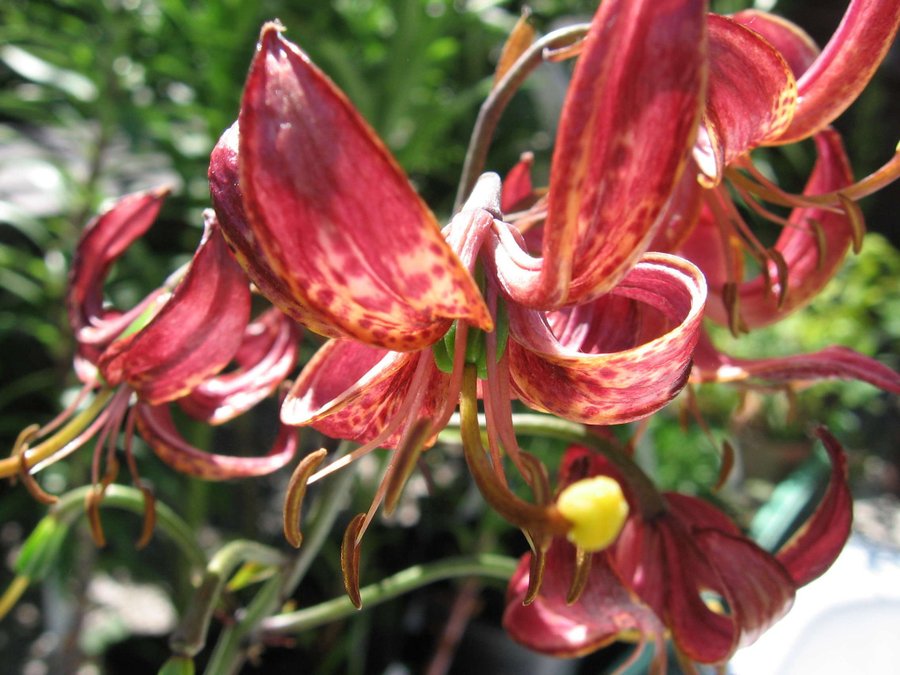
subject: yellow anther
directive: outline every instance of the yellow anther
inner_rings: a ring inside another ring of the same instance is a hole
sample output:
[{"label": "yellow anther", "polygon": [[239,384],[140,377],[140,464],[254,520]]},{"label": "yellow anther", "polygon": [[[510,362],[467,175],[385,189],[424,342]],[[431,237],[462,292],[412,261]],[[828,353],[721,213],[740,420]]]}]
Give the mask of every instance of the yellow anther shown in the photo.
[{"label": "yellow anther", "polygon": [[629,511],[628,504],[618,482],[607,476],[598,476],[578,481],[564,489],[559,496],[556,504],[560,513],[573,524],[567,536],[572,543],[586,551],[593,552],[605,549],[615,541],[625,523]]}]

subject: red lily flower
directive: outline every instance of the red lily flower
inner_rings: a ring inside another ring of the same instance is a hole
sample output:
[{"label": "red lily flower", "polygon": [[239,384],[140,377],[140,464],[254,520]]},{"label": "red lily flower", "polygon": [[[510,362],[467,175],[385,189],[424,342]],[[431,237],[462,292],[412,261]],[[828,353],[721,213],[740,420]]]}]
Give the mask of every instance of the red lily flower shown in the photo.
[{"label": "red lily flower", "polygon": [[[125,423],[125,451],[131,471],[136,473],[130,450],[134,426],[164,461],[185,472],[208,480],[267,474],[290,461],[296,449],[295,431],[283,426],[270,454],[260,458],[210,455],[188,445],[176,430],[169,415],[168,404],[176,401],[191,416],[215,425],[233,419],[273,392],[296,363],[297,328],[275,309],[250,322],[250,290],[240,267],[233,260],[212,212],[208,212],[204,236],[190,263],[130,311],[122,312],[103,303],[103,283],[114,261],[153,224],[167,191],[157,190],[125,196],[87,226],[77,246],[67,296],[68,312],[77,343],[76,372],[84,385],[77,402],[44,429],[30,428],[17,444],[16,458],[1,465],[0,472],[27,475],[67,455],[97,436],[93,482],[100,483],[99,465],[104,447],[108,451],[106,483],[111,480],[117,465],[114,455],[120,428]],[[76,407],[93,392],[95,397],[85,410],[74,415]],[[234,360],[238,367],[223,375],[222,371]]]},{"label": "red lily flower", "polygon": [[[660,250],[677,250],[701,266],[710,282],[709,316],[736,332],[770,324],[808,303],[835,274],[849,248],[859,248],[864,227],[855,199],[870,193],[900,174],[900,161],[895,157],[882,171],[856,185],[838,133],[826,127],[858,96],[886,54],[900,24],[900,1],[865,2],[852,0],[840,27],[821,53],[809,37],[796,26],[780,18],[758,11],[742,12],[731,18],[710,16],[710,79],[704,133],[694,155],[705,187],[699,219],[695,218],[697,194],[684,197],[689,213],[672,208],[680,217],[664,229],[656,244]],[[819,156],[802,196],[789,195],[767,180],[753,165],[748,154],[757,146],[789,144],[813,136]],[[745,203],[759,215],[784,227],[772,250],[760,244],[720,183],[726,177]],[[744,253],[756,258],[762,270],[757,279],[743,280]],[[777,217],[756,202],[760,199],[794,208],[787,220]],[[684,189],[698,193],[700,186]]]},{"label": "red lily flower", "polygon": [[[461,392],[464,365],[479,363],[492,453],[497,460],[503,448],[523,468],[509,417],[512,392],[534,407],[588,423],[624,422],[646,416],[666,404],[685,382],[705,296],[704,282],[695,267],[673,255],[643,255],[655,222],[688,161],[702,101],[703,3],[697,0],[604,2],[591,27],[564,110],[551,178],[549,215],[540,259],[526,252],[519,231],[501,219],[499,178],[487,173],[443,233],[380,141],[338,89],[272,24],[266,25],[246,85],[238,125],[224,134],[212,156],[210,174],[213,199],[225,233],[249,275],[277,306],[312,329],[340,339],[325,345],[302,372],[281,409],[283,422],[309,424],[330,435],[366,443],[339,466],[376,446],[405,448],[414,434],[426,446],[450,417]],[[633,318],[621,326],[605,325],[604,310]],[[446,355],[446,373],[439,368],[430,346]],[[510,349],[504,349],[505,312],[509,314]],[[439,343],[455,319],[455,336]]]},{"label": "red lily flower", "polygon": [[542,590],[531,605],[521,604],[528,584],[529,555],[525,556],[511,583],[504,624],[513,638],[536,650],[563,655],[584,653],[606,644],[631,628],[659,638],[660,627],[646,617],[648,606],[669,631],[677,649],[691,660],[703,663],[724,663],[737,648],[752,642],[789,609],[796,589],[822,574],[836,558],[849,535],[853,504],[847,484],[846,462],[840,445],[826,430],[817,431],[832,461],[831,480],[819,507],[797,534],[773,556],[745,537],[725,515],[699,499],[675,493],[656,495],[645,484],[637,490],[606,459],[583,448],[569,449],[561,473],[565,482],[581,476],[608,475],[622,483],[634,508],[618,539],[608,550],[594,554],[587,583],[574,603],[567,588],[552,578],[571,578],[573,567],[569,544],[555,541],[549,553]]},{"label": "red lily flower", "polygon": [[[692,162],[654,226],[651,249],[676,252],[701,267],[711,290],[705,313],[713,320],[730,326],[734,333],[772,323],[807,304],[837,272],[849,248],[860,246],[864,223],[853,200],[871,192],[899,175],[900,154],[879,172],[855,185],[839,135],[826,126],[858,95],[884,55],[900,23],[900,3],[895,0],[867,3],[853,1],[836,34],[822,54],[801,30],[783,19],[759,11],[743,12],[729,18],[709,14],[707,21],[709,42],[706,106]],[[694,379],[700,382],[745,379],[767,373],[783,381],[792,372],[806,379],[826,377],[859,378],[895,392],[899,377],[871,358],[840,348],[796,357],[776,374],[775,363],[733,359],[706,343],[695,364]],[[786,194],[762,176],[748,159],[752,148],[794,141],[813,133],[819,157],[802,196]],[[513,216],[513,222],[525,230],[528,243],[535,244],[544,224],[552,222],[553,196],[539,198],[531,187],[528,157],[507,175],[504,201],[508,208],[526,209]],[[721,180],[725,179],[757,213],[783,227],[781,236],[771,250],[759,243]],[[759,197],[794,208],[787,220],[776,216],[755,201]],[[744,255],[755,257],[762,272],[755,278],[744,281]]]}]

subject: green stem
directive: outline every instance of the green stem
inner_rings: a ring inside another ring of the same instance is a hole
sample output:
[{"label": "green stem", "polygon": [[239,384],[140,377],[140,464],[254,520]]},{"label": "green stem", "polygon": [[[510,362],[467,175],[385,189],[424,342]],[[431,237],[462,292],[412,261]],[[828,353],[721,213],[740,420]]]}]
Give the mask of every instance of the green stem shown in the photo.
[{"label": "green stem", "polygon": [[282,583],[280,576],[275,576],[265,582],[245,609],[239,622],[226,627],[219,636],[204,672],[208,675],[227,675],[238,672],[242,664],[241,649],[245,638],[278,604]]},{"label": "green stem", "polygon": [[[262,619],[277,610],[282,602],[294,593],[326,540],[338,515],[345,505],[344,495],[348,494],[349,485],[354,477],[354,472],[345,470],[329,482],[327,489],[318,498],[319,508],[308,531],[304,536],[301,550],[283,572],[267,582],[248,605],[239,623],[228,627],[222,632],[216,644],[205,672],[211,675],[220,675],[237,672],[243,661],[242,648],[246,637],[254,632]],[[335,453],[336,458],[345,455],[352,444],[344,440]]]},{"label": "green stem", "polygon": [[[166,504],[156,501],[156,524],[185,555],[193,566],[201,568],[206,565],[206,556],[196,542],[196,538],[190,527],[170,508]],[[139,515],[144,514],[145,502],[143,493],[135,488],[111,483],[105,490],[101,506],[105,507],[109,506],[123,509]],[[86,494],[94,490],[93,486],[86,486],[71,491],[62,496],[52,509],[52,513],[59,522],[67,527],[85,513],[84,507]]]},{"label": "green stem", "polygon": [[480,108],[467,151],[453,212],[459,211],[483,170],[492,138],[503,112],[515,94],[533,70],[542,63],[544,50],[557,48],[572,44],[587,33],[591,24],[578,24],[554,31],[533,43],[518,59],[491,92]]},{"label": "green stem", "polygon": [[283,557],[280,552],[270,547],[249,540],[236,540],[225,545],[210,560],[200,584],[185,612],[179,625],[170,637],[169,643],[173,654],[193,657],[205,646],[207,633],[214,609],[220,597],[225,582],[239,565],[249,561],[268,566],[280,566],[283,562]]},{"label": "green stem", "polygon": [[[475,576],[507,581],[516,569],[518,561],[509,557],[486,554],[476,556],[453,558],[411,567],[361,589],[360,593],[364,606],[368,608],[435,582],[458,577]],[[262,632],[276,634],[299,633],[351,615],[358,611],[346,595],[302,610],[270,617],[261,622]]]}]

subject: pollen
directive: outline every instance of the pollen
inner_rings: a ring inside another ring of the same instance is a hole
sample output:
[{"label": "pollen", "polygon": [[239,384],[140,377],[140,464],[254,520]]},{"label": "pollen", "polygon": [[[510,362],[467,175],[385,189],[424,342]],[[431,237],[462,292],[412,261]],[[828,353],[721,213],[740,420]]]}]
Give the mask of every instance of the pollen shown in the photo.
[{"label": "pollen", "polygon": [[564,489],[560,494],[557,501],[557,507],[561,514],[573,524],[567,536],[572,543],[586,551],[593,552],[603,550],[612,544],[618,536],[624,525],[629,511],[628,504],[618,482],[607,476],[597,476],[576,482]]}]

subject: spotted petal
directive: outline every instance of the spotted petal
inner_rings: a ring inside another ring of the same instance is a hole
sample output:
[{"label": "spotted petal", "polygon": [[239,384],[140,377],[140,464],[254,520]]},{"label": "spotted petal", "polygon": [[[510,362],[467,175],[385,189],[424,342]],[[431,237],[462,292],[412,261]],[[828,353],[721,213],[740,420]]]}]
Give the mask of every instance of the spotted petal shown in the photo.
[{"label": "spotted petal", "polygon": [[239,348],[250,313],[250,291],[242,271],[231,255],[214,218],[207,219],[204,235],[185,276],[174,290],[172,296],[150,323],[137,332],[113,342],[103,355],[99,364],[105,380],[113,386],[126,381],[147,403],[156,404],[181,397],[226,366]]},{"label": "spotted petal", "polygon": [[[608,321],[602,310],[610,311],[609,299],[594,308],[576,308],[579,316],[567,321],[535,311],[510,305],[510,370],[517,395],[531,407],[587,424],[618,424],[647,416],[669,402],[683,387],[690,369],[690,359],[699,330],[706,294],[705,282],[701,273],[690,262],[665,254],[646,254],[642,260],[610,295],[630,301],[614,309],[617,319],[622,319],[628,307],[634,306],[641,319]],[[655,329],[648,332],[646,321]]]},{"label": "spotted petal", "polygon": [[281,38],[277,25],[267,24],[263,29],[258,50],[246,84],[240,114],[239,154],[240,182],[245,210],[255,238],[265,257],[264,264],[287,285],[295,303],[310,308],[315,318],[325,317],[335,330],[368,344],[408,352],[431,344],[447,331],[453,319],[461,318],[489,330],[493,325],[477,286],[443,239],[433,215],[413,191],[401,169],[347,99],[296,46]]},{"label": "spotted petal", "polygon": [[789,127],[778,139],[777,143],[789,143],[809,137],[824,128],[840,115],[862,92],[887,54],[900,25],[900,4],[895,0],[851,0],[840,25],[819,56],[798,80],[798,96],[795,114]]},{"label": "spotted petal", "polygon": [[138,432],[162,461],[182,473],[208,480],[224,480],[266,475],[275,471],[289,463],[296,453],[298,442],[296,430],[286,425],[282,425],[272,447],[267,455],[258,457],[238,456],[208,453],[191,445],[184,439],[175,426],[167,405],[156,406],[140,403],[136,407]]},{"label": "spotted petal", "polygon": [[261,247],[247,218],[239,178],[238,145],[239,129],[237,121],[224,132],[212,152],[209,170],[210,189],[212,200],[222,232],[233,251],[236,259],[262,294],[289,316],[319,334],[339,338],[341,331],[332,326],[326,310],[320,311],[300,301],[293,296],[287,283],[269,267]]},{"label": "spotted petal", "polygon": [[[449,377],[435,368],[432,354],[428,351],[413,354],[393,352],[371,347],[349,340],[331,340],[318,351],[301,372],[283,404],[281,416],[283,422],[293,425],[310,425],[328,436],[366,443],[381,434],[390,423],[406,421],[408,412],[413,410],[413,396],[420,396],[418,416],[432,417],[443,402]],[[396,425],[379,445],[383,447],[394,447],[402,435],[403,427]]]},{"label": "spotted petal", "polygon": [[548,212],[540,260],[517,250],[514,238],[495,241],[496,270],[504,292],[515,301],[541,310],[588,301],[614,288],[646,249],[660,213],[677,184],[693,146],[703,101],[704,69],[706,47],[704,3],[696,0],[607,0],[600,4],[576,67],[564,106],[551,167]]},{"label": "spotted petal", "polygon": [[180,407],[192,417],[214,424],[221,424],[234,418],[248,410],[273,393],[280,383],[284,381],[297,362],[300,331],[290,319],[274,307],[248,325],[244,333],[243,341],[234,358],[238,368],[206,379],[186,396],[178,400]]},{"label": "spotted petal", "polygon": [[710,15],[708,20],[709,38],[709,75],[706,110],[694,157],[707,182],[717,184],[721,179],[726,165],[755,147],[779,136],[787,128],[792,116],[797,94],[794,76],[784,58],[765,40],[756,33],[725,17]]}]

